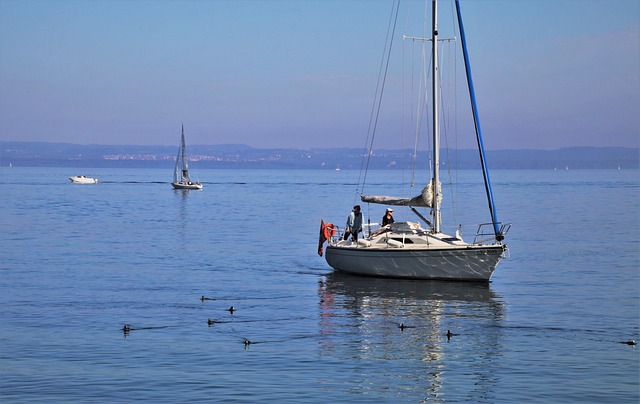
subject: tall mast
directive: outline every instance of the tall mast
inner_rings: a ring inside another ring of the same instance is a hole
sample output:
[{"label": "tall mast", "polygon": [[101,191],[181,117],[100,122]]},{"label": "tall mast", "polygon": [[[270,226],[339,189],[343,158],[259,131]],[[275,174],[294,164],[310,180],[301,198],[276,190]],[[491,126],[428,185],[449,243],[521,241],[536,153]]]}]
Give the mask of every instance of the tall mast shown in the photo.
[{"label": "tall mast", "polygon": [[455,1],[458,24],[460,31],[461,41],[470,99],[474,120],[477,142],[479,151],[488,203],[495,235],[497,241],[501,241],[505,238],[498,221],[491,185],[485,154],[481,128],[470,65],[466,42],[466,37],[460,9],[460,5],[458,0]]},{"label": "tall mast", "polygon": [[439,73],[438,56],[438,41],[437,0],[432,0],[432,58],[433,62],[432,73],[432,78],[433,132],[433,177],[432,182],[434,199],[432,203],[433,215],[432,227],[435,233],[440,233],[440,223],[439,182],[439,157],[440,153],[439,124],[439,107],[438,102],[439,98],[438,87],[439,89],[438,77]]}]

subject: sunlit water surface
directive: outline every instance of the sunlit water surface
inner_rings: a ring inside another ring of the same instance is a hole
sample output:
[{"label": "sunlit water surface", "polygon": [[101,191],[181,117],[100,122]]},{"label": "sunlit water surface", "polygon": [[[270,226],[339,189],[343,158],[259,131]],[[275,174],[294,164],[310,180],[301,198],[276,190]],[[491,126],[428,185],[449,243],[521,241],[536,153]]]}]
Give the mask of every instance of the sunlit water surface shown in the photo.
[{"label": "sunlit water surface", "polygon": [[[0,170],[0,399],[3,403],[46,402],[119,402],[143,400],[155,402],[532,402],[639,402],[639,348],[623,342],[640,339],[640,177],[637,170],[500,171],[492,173],[499,218],[514,224],[507,238],[511,256],[500,264],[489,285],[359,278],[334,273],[316,253],[320,218],[342,225],[355,201],[357,171],[197,170],[203,191],[174,191],[168,182],[172,173],[165,170],[92,169],[82,173],[100,178],[98,185],[71,185],[66,177],[79,174],[67,168],[10,168]],[[482,186],[471,173],[461,172],[462,185],[453,193],[461,200],[456,215],[446,214],[445,225],[470,224],[486,221]],[[404,191],[395,187],[396,171],[371,172],[371,193]],[[382,206],[363,209],[375,221],[382,217]],[[464,226],[462,235],[473,237],[474,226]],[[395,220],[416,220],[398,211]],[[480,218],[467,218],[467,209]]]}]

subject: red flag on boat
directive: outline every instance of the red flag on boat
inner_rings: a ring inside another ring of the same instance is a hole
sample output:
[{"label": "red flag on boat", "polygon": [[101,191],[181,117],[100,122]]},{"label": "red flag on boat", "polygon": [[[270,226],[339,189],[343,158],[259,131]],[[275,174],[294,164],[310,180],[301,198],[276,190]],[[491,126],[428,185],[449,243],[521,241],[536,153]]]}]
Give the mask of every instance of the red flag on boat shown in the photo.
[{"label": "red flag on boat", "polygon": [[321,256],[323,255],[323,248],[324,242],[330,238],[331,236],[335,235],[335,229],[333,223],[325,223],[323,219],[321,219],[321,223],[319,236],[318,251],[318,255]]}]

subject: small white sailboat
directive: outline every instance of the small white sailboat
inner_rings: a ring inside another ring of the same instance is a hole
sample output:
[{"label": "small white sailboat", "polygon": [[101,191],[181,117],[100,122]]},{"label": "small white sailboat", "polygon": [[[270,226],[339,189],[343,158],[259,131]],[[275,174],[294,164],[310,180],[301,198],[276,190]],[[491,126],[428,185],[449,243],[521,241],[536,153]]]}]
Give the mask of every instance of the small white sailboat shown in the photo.
[{"label": "small white sailboat", "polygon": [[74,176],[68,177],[69,179],[72,183],[85,184],[93,184],[98,183],[98,179],[94,178],[87,177],[84,175],[77,175],[79,176]]},{"label": "small white sailboat", "polygon": [[190,178],[188,166],[188,161],[186,155],[186,151],[184,131],[184,125],[182,125],[181,141],[176,160],[172,185],[174,189],[198,190],[203,188],[202,183],[192,181]]},{"label": "small white sailboat", "polygon": [[[452,41],[452,39],[439,39],[437,0],[432,0],[432,15],[431,38],[402,37],[431,47],[431,61],[423,60],[421,78],[431,76],[431,113],[429,117],[432,128],[430,167],[431,177],[419,195],[412,198],[402,197],[378,196],[359,194],[362,202],[410,209],[422,223],[409,221],[392,223],[381,227],[364,238],[347,240],[341,229],[322,220],[321,225],[318,253],[322,256],[324,244],[327,240],[326,261],[334,270],[364,276],[417,279],[431,279],[488,282],[496,267],[507,251],[504,237],[511,225],[498,222],[491,189],[477,111],[459,3],[455,1],[458,27],[460,35],[473,118],[491,221],[478,226],[474,240],[467,242],[456,230],[455,235],[447,235],[441,230],[442,184],[440,178],[440,149],[441,117],[443,113],[440,108],[442,86],[439,82],[441,77],[438,46],[440,41]],[[426,93],[428,86],[421,80],[420,91]],[[415,208],[426,208],[431,213],[423,215]],[[369,157],[372,153],[372,143],[369,149]],[[380,88],[384,89],[384,75],[383,80]],[[423,51],[422,55],[428,55],[428,51]]]}]

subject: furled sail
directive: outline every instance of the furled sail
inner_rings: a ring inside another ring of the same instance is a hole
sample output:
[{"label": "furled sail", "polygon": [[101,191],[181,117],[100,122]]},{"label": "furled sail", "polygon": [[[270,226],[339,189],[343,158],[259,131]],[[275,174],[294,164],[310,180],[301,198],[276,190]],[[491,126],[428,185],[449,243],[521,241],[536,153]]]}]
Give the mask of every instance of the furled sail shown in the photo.
[{"label": "furled sail", "polygon": [[[423,189],[420,195],[412,198],[407,198],[387,196],[363,195],[361,198],[362,202],[398,206],[427,207],[432,207],[434,198],[433,187],[433,179]],[[438,201],[442,201],[441,184],[439,182],[438,191]]]}]

